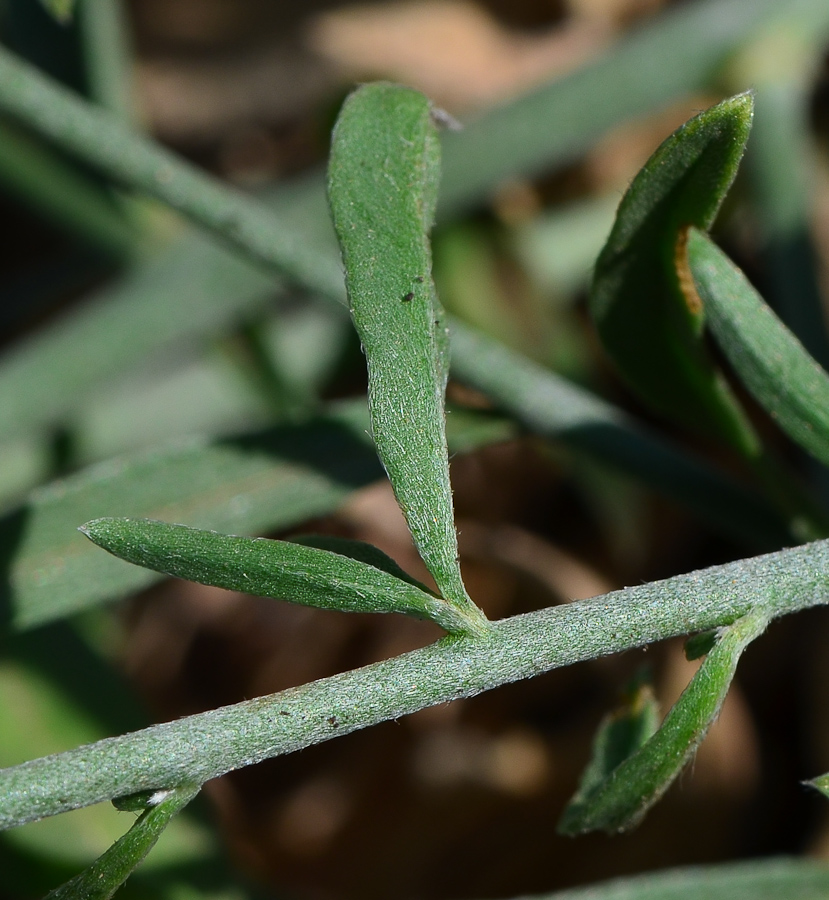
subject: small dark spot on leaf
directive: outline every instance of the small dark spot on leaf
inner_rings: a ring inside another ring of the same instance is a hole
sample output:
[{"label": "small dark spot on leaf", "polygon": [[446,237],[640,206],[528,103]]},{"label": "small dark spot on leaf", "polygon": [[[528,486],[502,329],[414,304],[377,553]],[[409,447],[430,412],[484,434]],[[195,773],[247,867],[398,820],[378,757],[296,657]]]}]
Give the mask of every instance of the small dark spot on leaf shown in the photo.
[{"label": "small dark spot on leaf", "polygon": [[414,297],[414,293],[410,291],[402,297],[402,302],[410,302],[412,301]]},{"label": "small dark spot on leaf", "polygon": [[291,715],[290,712],[289,712],[285,710],[280,710],[279,713],[280,715],[285,716],[289,716]]},{"label": "small dark spot on leaf", "polygon": [[424,281],[424,277],[422,276],[417,276],[415,279],[416,282],[422,284]]},{"label": "small dark spot on leaf", "polygon": [[339,727],[339,722],[336,717],[337,716],[332,716],[327,719],[327,720],[330,725],[335,728]]}]

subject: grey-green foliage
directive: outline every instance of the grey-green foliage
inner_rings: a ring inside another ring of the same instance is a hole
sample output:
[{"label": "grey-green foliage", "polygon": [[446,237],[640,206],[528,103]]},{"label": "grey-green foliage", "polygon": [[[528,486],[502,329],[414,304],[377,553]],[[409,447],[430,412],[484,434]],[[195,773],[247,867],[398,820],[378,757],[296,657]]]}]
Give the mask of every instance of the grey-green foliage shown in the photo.
[{"label": "grey-green foliage", "polygon": [[149,569],[200,583],[320,608],[357,612],[398,612],[434,621],[451,633],[466,631],[469,624],[456,608],[414,584],[411,579],[402,579],[388,570],[395,565],[378,550],[373,554],[362,552],[361,556],[373,559],[370,564],[341,551],[352,548],[322,549],[306,544],[229,535],[145,519],[103,518],[87,522],[81,529],[94,543],[120,558]]},{"label": "grey-green foliage", "polygon": [[[0,773],[0,780],[8,790],[3,791],[7,804],[5,822],[20,821],[37,807],[41,813],[48,814],[73,804],[78,805],[118,792],[176,783],[183,770],[203,778],[208,771],[217,774],[230,764],[242,765],[359,727],[455,696],[465,696],[517,677],[528,677],[548,667],[639,644],[668,634],[721,626],[740,616],[747,617],[728,627],[701,670],[706,676],[694,680],[688,695],[694,697],[694,686],[713,678],[714,712],[729,679],[722,675],[732,671],[737,652],[729,637],[739,633],[741,623],[766,621],[764,617],[825,600],[825,545],[817,544],[803,551],[793,551],[760,561],[746,561],[737,569],[718,573],[725,578],[724,582],[698,574],[671,583],[616,597],[609,596],[590,603],[497,624],[488,640],[475,642],[445,641],[419,655],[392,661],[367,673],[349,673],[314,692],[315,686],[303,693],[268,698],[225,711],[145,733],[51,760]],[[340,288],[337,279],[330,277],[331,267],[323,267],[322,274],[308,265],[311,256],[297,251],[296,242],[287,241],[285,229],[275,228],[257,211],[237,197],[222,207],[228,196],[216,191],[216,185],[190,177],[192,173],[173,164],[169,170],[140,165],[149,160],[147,143],[120,144],[127,152],[141,146],[144,157],[132,155],[135,172],[130,174],[127,167],[112,166],[112,159],[104,160],[87,139],[94,136],[94,129],[82,141],[74,143],[77,151],[120,177],[133,178],[146,186],[157,180],[156,191],[170,202],[175,202],[180,187],[193,198],[204,185],[208,202],[189,211],[194,218],[223,233],[247,252],[289,272],[295,279],[335,296]],[[454,535],[451,525],[451,502],[446,478],[432,494],[421,486],[414,490],[415,503],[426,506],[437,498],[442,515],[435,531],[429,522],[415,524],[413,530],[425,557],[433,560],[432,567],[445,595],[468,612],[467,599],[452,554]],[[439,326],[436,333],[431,325],[427,319],[431,335],[423,355],[415,354],[414,365],[418,374],[426,377],[425,385],[438,388],[438,402],[430,404],[426,421],[430,429],[436,423],[442,428],[442,394],[446,373],[446,357]],[[704,712],[711,714],[711,703],[692,704],[689,700],[684,706],[690,717],[682,721],[675,716],[677,727],[661,747],[681,751],[683,742],[692,745],[704,730]],[[432,198],[427,164],[416,172],[414,182],[421,193],[420,232],[415,239],[422,240],[431,219]],[[398,357],[390,352],[399,333],[385,331],[387,320],[381,317],[378,340],[367,350],[371,369],[372,355],[384,365]],[[421,475],[428,469],[417,464],[414,470],[395,466],[399,459],[388,462],[400,450],[393,448],[383,456],[398,492],[409,490],[405,482],[412,474]],[[667,780],[663,776],[659,784],[628,781],[626,804],[640,805],[662,789]],[[393,291],[376,306],[366,305],[364,325],[372,324],[371,312],[390,313],[390,301],[408,304],[424,299],[408,288],[402,295]],[[606,409],[597,410],[588,403],[578,407],[583,415],[585,406],[594,416],[592,422],[624,433],[624,423]],[[406,112],[416,112],[416,122],[426,125],[424,147],[430,145],[430,121],[423,116],[429,105],[412,92],[402,95],[416,103],[406,104]],[[402,429],[404,457],[411,440],[417,440],[415,422],[410,422]],[[399,577],[399,572],[389,572],[390,566],[375,557],[368,565],[389,577]],[[120,536],[128,545],[145,526],[132,523]],[[428,448],[439,447],[438,466],[445,466],[445,443],[438,434],[438,441],[427,441]],[[223,538],[230,543],[224,549],[246,548],[241,555],[260,544],[243,538],[243,544],[235,544],[233,538]],[[304,577],[315,572],[308,557],[295,548],[292,559],[302,556]],[[432,314],[439,310],[432,292],[421,306]],[[521,407],[523,419],[533,421],[533,411],[524,396]],[[13,522],[19,529],[12,535],[15,539],[26,533],[26,522],[20,516]],[[200,740],[204,741],[204,759],[193,759],[192,749]],[[797,886],[798,880],[794,878],[777,883],[778,894],[785,894],[785,884]],[[429,245],[420,243],[413,258],[423,261]],[[349,554],[342,545],[338,551],[333,547],[324,548],[352,558],[359,552],[353,548]],[[302,722],[288,725],[282,715],[292,715],[291,709]],[[752,15],[767,9],[769,4],[759,2],[752,6]],[[19,115],[33,110],[37,104],[16,106]],[[386,391],[381,403],[400,396],[395,390]],[[153,164],[167,165],[170,159],[163,156],[152,157]],[[787,580],[792,578],[792,566],[797,584],[797,589],[787,590]],[[392,427],[393,420],[380,417],[381,430]],[[709,44],[722,47],[722,29]],[[388,276],[390,285],[396,290],[399,272]],[[740,4],[720,3],[721,8],[739,11]],[[240,569],[232,586],[244,583],[244,573]],[[40,102],[47,95],[42,92],[26,95]],[[555,424],[562,431],[576,431],[570,424]],[[397,590],[412,591],[411,580],[406,580],[405,587],[395,586]],[[587,446],[598,446],[600,442],[584,438],[580,437]],[[525,157],[519,165],[532,167],[537,164]],[[400,162],[408,166],[412,158],[405,152]],[[726,882],[737,890],[742,882],[734,879]],[[537,141],[532,143],[530,157],[537,156]],[[42,571],[34,567],[30,573],[35,581]],[[381,692],[385,689],[391,696],[385,697],[372,690],[379,686]],[[21,72],[6,68],[6,73],[18,78]],[[331,588],[330,576],[319,597]],[[710,69],[712,49],[703,64]],[[520,134],[507,133],[509,140],[521,139]],[[218,507],[202,506],[215,516]],[[338,482],[333,488],[344,492],[347,487]],[[188,764],[202,766],[197,772],[186,768]],[[630,744],[636,758],[638,739]],[[693,896],[693,886],[686,881],[684,887],[692,891],[686,896]],[[500,154],[502,168],[510,154]],[[763,890],[771,881],[756,885],[756,890]],[[107,528],[124,528],[123,522],[116,526],[109,522]],[[233,479],[223,486],[231,493]],[[8,105],[14,106],[8,93],[4,97]],[[163,554],[169,551],[170,543],[164,543]],[[684,43],[684,35],[679,35],[678,47]],[[613,103],[607,101],[604,108],[609,111]],[[395,204],[389,210],[394,215],[398,208]],[[160,759],[168,750],[172,757]],[[141,548],[141,561],[148,560]],[[359,253],[364,253],[367,246],[364,242]],[[481,176],[476,168],[473,180]],[[163,768],[151,768],[158,761]],[[67,553],[66,558],[71,565],[71,554]],[[229,219],[220,214],[231,212]],[[416,145],[412,157],[418,157]],[[715,667],[711,659],[722,663]],[[708,9],[712,4],[698,4]],[[428,602],[418,595],[418,602]],[[482,190],[478,185],[471,193]],[[643,896],[649,896],[645,885]],[[105,120],[97,122],[104,128]],[[404,191],[403,200],[410,198]],[[627,452],[628,459],[636,454]],[[366,598],[358,595],[359,603]],[[161,526],[169,530],[176,526]],[[637,598],[644,600],[637,606]]]}]

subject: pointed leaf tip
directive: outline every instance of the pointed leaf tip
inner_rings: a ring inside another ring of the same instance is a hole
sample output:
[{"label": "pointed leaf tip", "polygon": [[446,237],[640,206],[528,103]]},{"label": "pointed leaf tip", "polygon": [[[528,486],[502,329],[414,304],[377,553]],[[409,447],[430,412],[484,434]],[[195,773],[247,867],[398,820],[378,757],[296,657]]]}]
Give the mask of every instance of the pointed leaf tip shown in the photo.
[{"label": "pointed leaf tip", "polygon": [[751,92],[727,99],[693,118],[668,137],[647,161],[621,201],[612,231],[597,261],[590,296],[591,313],[605,349],[631,387],[656,410],[669,417],[723,439],[751,458],[759,452],[759,443],[740,406],[706,354],[700,339],[702,310],[687,300],[689,294],[683,290],[683,268],[675,263],[685,258],[681,239],[687,226],[709,229],[737,171],[750,132],[754,103]]}]

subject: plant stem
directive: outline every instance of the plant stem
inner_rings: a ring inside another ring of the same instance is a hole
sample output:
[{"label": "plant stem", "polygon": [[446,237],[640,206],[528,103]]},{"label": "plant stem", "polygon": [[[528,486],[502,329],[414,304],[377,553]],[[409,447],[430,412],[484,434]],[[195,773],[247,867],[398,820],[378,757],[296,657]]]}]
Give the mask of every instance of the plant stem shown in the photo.
[{"label": "plant stem", "polygon": [[773,549],[793,542],[784,520],[771,504],[736,481],[657,437],[627,413],[484,335],[452,319],[452,376],[489,395],[500,408],[534,433],[559,441],[570,449],[619,470],[677,500],[719,530],[762,549]]},{"label": "plant stem", "polygon": [[0,47],[0,109],[23,122],[120,184],[137,188],[168,204],[192,220],[211,230],[266,265],[283,272],[290,278],[324,295],[344,299],[341,268],[336,260],[324,258],[297,238],[290,226],[258,202],[192,166],[164,148],[123,124],[110,113],[86,102],[72,91],[53,82],[35,68],[8,51]]},{"label": "plant stem", "polygon": [[679,635],[726,625],[758,607],[772,617],[829,602],[829,540],[798,547],[503,620],[482,637],[449,638],[404,655],[286,691],[163,724],[0,771],[0,829],[122,795],[190,783],[198,784],[234,769],[297,750],[378,723],[557,668]]}]

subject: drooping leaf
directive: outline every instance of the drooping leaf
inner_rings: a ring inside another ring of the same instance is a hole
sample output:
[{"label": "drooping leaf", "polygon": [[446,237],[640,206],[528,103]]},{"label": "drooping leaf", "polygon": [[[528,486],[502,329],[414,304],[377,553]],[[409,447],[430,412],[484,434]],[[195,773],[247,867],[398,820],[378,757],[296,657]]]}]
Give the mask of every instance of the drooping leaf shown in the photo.
[{"label": "drooping leaf", "polygon": [[382,569],[336,552],[292,542],[230,535],[145,519],[101,518],[84,524],[80,530],[96,544],[122,559],[167,575],[255,595],[280,599],[318,608],[357,612],[397,612],[433,621],[450,632],[466,631],[469,625],[455,607]]},{"label": "drooping leaf", "polygon": [[172,818],[186,806],[196,795],[200,788],[196,786],[183,786],[165,791],[154,792],[143,806],[144,811],[128,832],[82,873],[48,894],[46,900],[109,900],[152,848]]},{"label": "drooping leaf", "polygon": [[734,675],[739,658],[746,646],[763,632],[769,620],[768,612],[757,608],[722,630],[717,641],[683,693],[654,735],[610,772],[602,782],[590,781],[588,791],[580,790],[566,808],[559,826],[560,833],[572,835],[598,830],[611,833],[625,830],[638,824],[646,812],[664,793],[692,756],[719,712]]},{"label": "drooping leaf", "polygon": [[829,376],[807,352],[799,341],[776,316],[736,266],[704,235],[692,228],[688,237],[688,262],[699,299],[704,307],[709,325],[720,347],[744,384],[755,398],[789,436],[824,464],[829,464]]},{"label": "drooping leaf", "polygon": [[445,426],[444,396],[448,371],[448,331],[432,280],[429,236],[437,197],[440,151],[435,115],[428,99],[416,91],[396,85],[377,83],[361,87],[346,100],[334,131],[329,168],[329,197],[343,256],[351,314],[365,351],[369,376],[369,404],[374,442],[420,553],[444,597],[468,616],[471,628],[482,628],[483,618],[466,593],[460,571],[450,485]]},{"label": "drooping leaf", "polygon": [[695,117],[666,139],[644,166],[621,201],[613,229],[597,261],[590,296],[590,309],[605,349],[633,389],[657,411],[727,441],[751,458],[760,451],[757,439],[726,382],[707,357],[700,341],[702,311],[689,305],[681,289],[682,270],[674,262],[683,252],[684,227],[690,224],[706,229],[710,226],[735,175],[750,131],[753,105],[751,94],[741,94],[717,105]]}]

